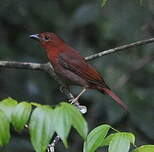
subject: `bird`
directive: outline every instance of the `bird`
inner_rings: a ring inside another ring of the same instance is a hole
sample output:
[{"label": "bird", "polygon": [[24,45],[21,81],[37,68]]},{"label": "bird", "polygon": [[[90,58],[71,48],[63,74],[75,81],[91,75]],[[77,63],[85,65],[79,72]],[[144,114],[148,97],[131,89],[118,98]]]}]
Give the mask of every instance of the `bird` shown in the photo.
[{"label": "bird", "polygon": [[88,89],[93,89],[97,90],[102,93],[108,95],[125,110],[127,111],[127,107],[122,101],[109,87],[105,82],[105,81],[102,75],[98,72],[97,72],[95,68],[86,61],[84,57],[82,57],[78,51],[73,48],[68,44],[60,37],[54,33],[50,32],[42,32],[38,34],[34,34],[30,35],[30,38],[37,40],[44,49],[53,68],[57,76],[65,85],[69,86],[74,85],[79,86],[83,88],[82,90],[77,97],[73,99],[73,103],[74,102],[78,101],[81,95]]}]

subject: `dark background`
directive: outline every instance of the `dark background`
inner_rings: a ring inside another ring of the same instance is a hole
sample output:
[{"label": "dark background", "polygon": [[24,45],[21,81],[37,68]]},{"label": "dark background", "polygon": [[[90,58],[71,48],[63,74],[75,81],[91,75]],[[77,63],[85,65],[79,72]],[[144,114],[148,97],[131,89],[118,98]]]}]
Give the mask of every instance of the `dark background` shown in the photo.
[{"label": "dark background", "polygon": [[[87,56],[101,51],[132,42],[153,37],[154,33],[154,0],[146,0],[140,5],[139,0],[111,0],[102,9],[100,0],[30,0],[1,0],[0,15],[0,60],[19,61],[45,63],[48,61],[46,55],[41,47],[34,41],[29,38],[30,34],[48,31],[57,33],[59,35],[74,48],[80,51],[83,56]],[[96,91],[89,91],[80,98],[80,103],[85,105],[89,108],[86,116],[89,126],[89,130],[103,123],[107,123],[122,131],[132,131],[136,136],[136,145],[149,144],[154,144],[154,63],[152,59],[154,56],[154,44],[149,44],[143,46],[131,48],[124,51],[98,58],[90,62],[102,73],[107,83],[123,100],[128,105],[129,113],[127,116],[124,112],[110,97],[104,96],[100,93]],[[36,101],[45,104],[55,105],[67,98],[60,92],[58,84],[47,74],[43,72],[26,70],[8,69],[0,68],[0,100],[9,96],[20,101]],[[27,130],[21,133],[12,131],[13,136],[9,145],[0,150],[4,152],[16,152],[14,151],[30,152],[34,151],[30,143]],[[68,150],[64,150],[63,144],[59,143],[56,148],[59,152],[65,151],[74,152],[82,151],[82,139],[78,136],[76,132],[72,131],[69,140],[69,146]],[[81,90],[77,87],[73,87],[72,91],[76,94]]]}]

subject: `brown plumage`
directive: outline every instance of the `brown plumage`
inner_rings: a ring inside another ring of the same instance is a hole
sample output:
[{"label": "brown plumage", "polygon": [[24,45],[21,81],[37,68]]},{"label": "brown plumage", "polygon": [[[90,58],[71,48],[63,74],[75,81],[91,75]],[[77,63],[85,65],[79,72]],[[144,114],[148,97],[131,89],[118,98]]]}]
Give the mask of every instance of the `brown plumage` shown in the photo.
[{"label": "brown plumage", "polygon": [[100,73],[97,72],[94,67],[91,66],[76,50],[72,48],[67,44],[59,37],[53,33],[46,32],[38,34],[32,35],[29,37],[39,40],[40,43],[45,50],[50,61],[53,67],[55,72],[60,79],[67,85],[77,85],[82,87],[86,89],[81,93],[81,94],[87,89],[95,89],[99,91],[104,94],[108,94],[110,96],[119,104],[126,110],[127,109],[126,107],[118,96],[114,93],[111,90],[106,84],[103,78]]}]

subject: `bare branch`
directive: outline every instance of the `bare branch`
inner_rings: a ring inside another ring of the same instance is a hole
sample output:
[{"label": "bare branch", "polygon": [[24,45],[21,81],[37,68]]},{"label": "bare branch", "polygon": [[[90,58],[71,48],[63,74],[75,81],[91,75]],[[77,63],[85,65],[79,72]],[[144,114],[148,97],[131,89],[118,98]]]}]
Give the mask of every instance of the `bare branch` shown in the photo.
[{"label": "bare branch", "polygon": [[143,40],[128,44],[117,47],[112,49],[106,50],[96,54],[91,55],[87,57],[84,58],[87,60],[92,60],[97,58],[103,56],[113,53],[124,50],[125,49],[131,48],[137,46],[143,45],[154,42],[154,38],[149,39]]},{"label": "bare branch", "polygon": [[23,62],[8,61],[0,61],[0,67],[9,68],[11,68],[15,69],[15,68],[19,69],[23,69],[36,70],[44,70],[44,66],[46,66],[46,64],[33,63]]}]

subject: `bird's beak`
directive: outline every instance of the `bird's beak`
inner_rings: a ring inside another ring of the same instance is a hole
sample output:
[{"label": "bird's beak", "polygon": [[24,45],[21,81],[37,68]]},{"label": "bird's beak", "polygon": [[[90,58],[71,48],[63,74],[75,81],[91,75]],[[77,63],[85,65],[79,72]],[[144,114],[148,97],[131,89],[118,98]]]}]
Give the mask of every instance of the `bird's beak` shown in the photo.
[{"label": "bird's beak", "polygon": [[32,34],[34,35],[30,35],[30,38],[37,40],[40,40],[39,34]]}]

